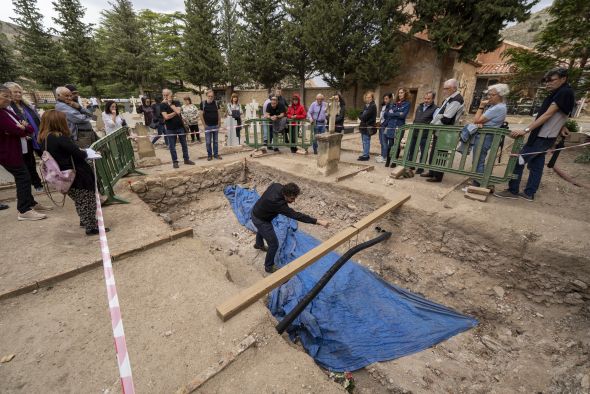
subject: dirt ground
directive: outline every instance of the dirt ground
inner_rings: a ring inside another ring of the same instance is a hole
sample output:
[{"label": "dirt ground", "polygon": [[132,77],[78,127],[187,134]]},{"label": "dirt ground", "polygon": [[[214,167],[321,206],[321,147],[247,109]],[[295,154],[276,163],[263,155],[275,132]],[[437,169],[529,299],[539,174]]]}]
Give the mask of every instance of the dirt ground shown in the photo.
[{"label": "dirt ground", "polygon": [[[424,393],[453,392],[478,393],[590,393],[590,247],[590,200],[586,188],[577,188],[547,170],[535,202],[489,198],[487,204],[466,200],[457,185],[464,178],[447,174],[442,184],[430,184],[419,178],[394,180],[388,177],[390,170],[369,161],[376,168],[335,184],[334,177],[320,178],[315,167],[315,157],[284,153],[248,160],[248,185],[262,192],[270,182],[297,181],[304,191],[293,207],[331,221],[330,229],[303,224],[299,228],[323,240],[395,196],[408,193],[413,197],[397,212],[380,221],[379,225],[394,232],[391,240],[359,254],[356,260],[387,280],[478,319],[481,324],[434,347],[400,359],[374,364],[354,373],[357,393]],[[262,300],[224,324],[215,315],[215,304],[263,277],[263,253],[253,249],[254,235],[238,224],[221,190],[201,192],[193,202],[170,211],[171,227],[129,191],[126,179],[119,184],[121,192],[134,203],[104,209],[112,251],[167,233],[171,228],[192,227],[196,237],[181,239],[141,253],[114,265],[137,392],[173,392],[204,370],[218,364],[220,359],[248,334],[257,337],[257,344],[198,390],[204,393],[296,393],[343,392],[343,387],[332,382],[299,345],[275,333],[275,322]],[[49,288],[0,302],[0,356],[15,354],[14,360],[0,365],[1,392],[116,392],[120,390],[101,269],[66,280]],[[0,264],[2,289],[45,276],[98,256],[97,239],[88,241],[76,222],[71,206],[51,219],[33,224],[15,222],[13,213],[0,212],[0,226],[12,229],[0,247],[5,258]],[[557,165],[583,184],[590,185],[588,166],[572,162],[577,153],[564,151]],[[345,137],[341,176],[357,168],[358,134]],[[222,163],[199,160],[197,166],[220,164],[250,156],[247,152],[225,156]],[[28,237],[36,239],[44,248],[13,248]],[[173,172],[169,164],[144,169],[148,174]],[[367,229],[358,241],[374,235]],[[158,149],[158,157],[168,153]],[[68,234],[66,243],[60,233]]]}]

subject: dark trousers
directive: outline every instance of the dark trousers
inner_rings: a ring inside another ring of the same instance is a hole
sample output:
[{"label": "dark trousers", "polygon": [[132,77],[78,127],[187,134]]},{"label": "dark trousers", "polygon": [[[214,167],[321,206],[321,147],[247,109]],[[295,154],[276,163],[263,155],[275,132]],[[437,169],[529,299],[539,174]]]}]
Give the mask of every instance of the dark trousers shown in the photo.
[{"label": "dark trousers", "polygon": [[[428,159],[429,164],[432,164],[433,158],[434,158],[437,138],[436,134],[433,134],[432,143],[432,145],[430,150],[430,154],[429,161]],[[429,172],[431,176],[439,181],[442,181],[444,174],[444,172],[433,171],[429,171]]]},{"label": "dark trousers", "polygon": [[[425,129],[422,137],[419,143],[420,153],[420,155],[415,157],[421,162],[423,160],[425,153],[426,144],[427,140],[427,134]],[[418,133],[414,133],[411,141],[409,147],[407,157],[408,160],[412,160],[418,137]]]},{"label": "dark trousers", "polygon": [[200,136],[198,123],[193,125],[189,125],[189,127],[191,139],[192,142],[200,141]]},{"label": "dark trousers", "polygon": [[[529,175],[524,192],[526,195],[533,197],[539,188],[543,172],[546,154],[544,152],[543,154],[522,156],[529,169]],[[545,151],[551,148],[555,142],[555,138],[541,138],[537,137],[532,144],[525,145],[521,150],[521,154],[532,152],[538,152]],[[509,183],[509,190],[514,194],[518,194],[524,168],[524,165],[516,164],[513,174],[517,175],[517,179],[512,179]]]},{"label": "dark trousers", "polygon": [[257,230],[256,239],[256,245],[262,247],[264,244],[264,240],[266,240],[268,247],[268,251],[266,255],[265,262],[265,268],[270,268],[274,265],[275,256],[278,250],[278,246],[279,246],[277,237],[271,222],[263,221],[252,215],[251,217],[254,224]]},{"label": "dark trousers", "polygon": [[36,161],[35,156],[33,149],[32,144],[29,139],[28,144],[28,152],[25,154],[23,154],[23,159],[29,173],[32,185],[36,188],[42,187],[42,183],[37,171]]},{"label": "dark trousers", "polygon": [[8,172],[12,174],[15,180],[17,199],[17,209],[20,213],[24,213],[32,209],[37,203],[34,199],[31,190],[31,178],[27,168],[24,164],[16,167],[4,166],[4,167]]},{"label": "dark trousers", "polygon": [[80,219],[80,224],[85,227],[86,230],[93,230],[98,228],[96,214],[96,199],[94,191],[83,189],[70,188],[67,194],[74,201],[76,210]]},{"label": "dark trousers", "polygon": [[182,150],[184,161],[189,160],[188,146],[187,145],[185,130],[183,129],[168,129],[167,132],[169,134],[168,139],[168,145],[171,155],[172,161],[177,163],[178,159],[176,149],[176,145],[177,137],[180,143]]}]

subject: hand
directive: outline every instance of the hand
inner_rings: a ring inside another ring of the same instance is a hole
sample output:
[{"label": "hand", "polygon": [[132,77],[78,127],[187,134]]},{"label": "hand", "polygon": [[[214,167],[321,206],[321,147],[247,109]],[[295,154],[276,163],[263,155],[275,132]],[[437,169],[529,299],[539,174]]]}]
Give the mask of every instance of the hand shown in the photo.
[{"label": "hand", "polygon": [[326,228],[328,228],[330,223],[328,221],[320,219],[317,220],[317,224],[318,224]]},{"label": "hand", "polygon": [[94,150],[90,148],[85,149],[85,150],[87,154],[87,159],[98,159],[102,158],[102,157],[99,152],[97,152]]},{"label": "hand", "polygon": [[71,106],[76,109],[80,109],[81,108],[79,104],[80,103],[74,102],[76,101],[72,101],[68,104]]},{"label": "hand", "polygon": [[22,120],[21,123],[21,125],[25,127],[25,129],[28,125],[29,127],[29,123],[25,120]]},{"label": "hand", "polygon": [[562,137],[568,137],[570,135],[570,131],[566,127],[562,127],[562,130],[561,128],[560,133]]},{"label": "hand", "polygon": [[526,135],[526,132],[523,130],[515,130],[510,133],[510,136],[513,138],[518,138],[518,137]]},{"label": "hand", "polygon": [[477,123],[474,125],[478,128],[483,128],[483,123]]},{"label": "hand", "polygon": [[480,100],[480,104],[479,106],[481,107],[485,107],[487,104],[488,106],[489,100],[482,100],[481,102]]}]

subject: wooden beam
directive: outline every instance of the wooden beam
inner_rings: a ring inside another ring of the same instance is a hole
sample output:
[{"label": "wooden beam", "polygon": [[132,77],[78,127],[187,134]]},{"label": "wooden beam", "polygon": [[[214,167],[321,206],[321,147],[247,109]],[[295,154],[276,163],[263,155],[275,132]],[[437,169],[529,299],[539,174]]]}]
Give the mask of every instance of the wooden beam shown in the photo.
[{"label": "wooden beam", "polygon": [[216,307],[217,313],[220,318],[225,321],[237,314],[252,304],[275,288],[286,282],[292,277],[359,233],[361,231],[383,217],[388,213],[402,206],[406,201],[410,199],[410,195],[406,195],[402,197],[391,201],[386,204],[356,223],[344,229],[316,247],[293,261],[272,274],[240,292]]},{"label": "wooden beam", "polygon": [[369,165],[362,168],[354,171],[350,173],[336,178],[335,182],[339,182],[354,176],[362,172],[367,171],[367,172],[370,171],[374,170],[374,166],[373,165]]}]

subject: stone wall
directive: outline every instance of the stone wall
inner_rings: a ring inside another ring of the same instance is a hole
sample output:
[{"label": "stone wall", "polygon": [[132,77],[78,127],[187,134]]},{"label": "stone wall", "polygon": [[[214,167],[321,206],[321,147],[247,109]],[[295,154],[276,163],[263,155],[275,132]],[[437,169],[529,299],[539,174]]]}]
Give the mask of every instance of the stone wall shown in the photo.
[{"label": "stone wall", "polygon": [[173,211],[185,203],[194,200],[197,194],[204,191],[220,191],[228,185],[242,182],[245,175],[245,164],[241,160],[220,166],[201,168],[197,167],[193,170],[171,172],[143,177],[130,184],[131,189],[156,212],[166,212]]}]

